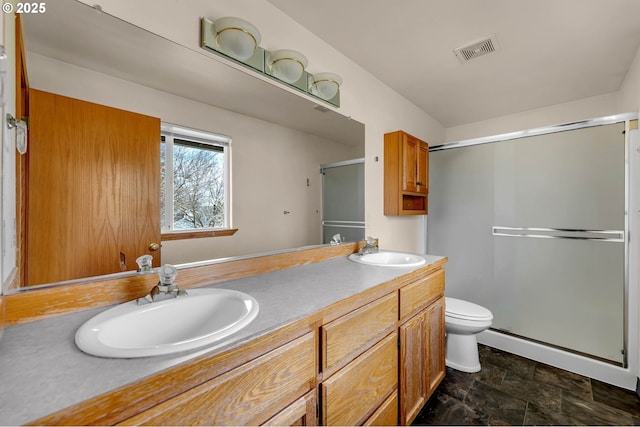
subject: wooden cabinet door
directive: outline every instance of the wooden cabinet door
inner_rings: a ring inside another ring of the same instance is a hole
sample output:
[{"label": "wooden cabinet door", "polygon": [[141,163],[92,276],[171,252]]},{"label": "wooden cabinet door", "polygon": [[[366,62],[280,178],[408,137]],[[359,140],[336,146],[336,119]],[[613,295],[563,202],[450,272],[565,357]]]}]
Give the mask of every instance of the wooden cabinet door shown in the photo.
[{"label": "wooden cabinet door", "polygon": [[446,350],[445,343],[445,300],[443,296],[426,310],[426,330],[428,333],[428,357],[427,398],[432,394],[440,383],[444,378],[446,373],[445,360],[445,354]]},{"label": "wooden cabinet door", "polygon": [[402,186],[402,191],[414,192],[418,192],[417,177],[417,165],[419,153],[420,141],[416,138],[407,134],[403,134],[402,137],[402,169],[403,173]]},{"label": "wooden cabinet door", "polygon": [[149,243],[160,243],[160,119],[36,90],[30,90],[30,121],[28,158],[27,235],[26,285],[33,285],[107,274],[136,269],[135,259],[141,255],[151,253],[154,257],[154,267],[160,264],[160,252],[148,252]]},{"label": "wooden cabinet door", "polygon": [[444,297],[440,297],[438,300],[400,326],[400,362],[400,425],[410,425],[422,408],[444,378],[445,374],[445,312]]},{"label": "wooden cabinet door", "polygon": [[400,367],[399,383],[400,401],[400,425],[410,425],[426,402],[427,391],[426,386],[427,365],[426,342],[427,337],[424,311],[409,320],[399,328],[400,344],[400,355],[399,359]]},{"label": "wooden cabinet door", "polygon": [[429,152],[428,143],[419,140],[419,146],[417,150],[416,168],[417,170],[417,181],[416,183],[418,193],[428,194]]}]

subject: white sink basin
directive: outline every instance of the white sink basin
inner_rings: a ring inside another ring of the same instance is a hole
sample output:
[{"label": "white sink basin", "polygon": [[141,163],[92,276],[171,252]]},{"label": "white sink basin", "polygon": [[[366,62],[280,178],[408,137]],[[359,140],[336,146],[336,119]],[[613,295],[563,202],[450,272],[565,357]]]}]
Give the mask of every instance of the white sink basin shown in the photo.
[{"label": "white sink basin", "polygon": [[386,251],[379,251],[381,252],[362,255],[358,255],[357,253],[351,254],[348,258],[352,261],[363,264],[379,266],[394,267],[417,267],[425,264],[426,260],[422,257],[418,255],[409,253]]},{"label": "white sink basin", "polygon": [[213,289],[188,289],[188,295],[138,306],[136,300],[127,302],[107,310],[93,317],[78,329],[75,339],[79,348],[85,352],[97,356],[119,358],[132,358],[167,354],[194,349],[208,345],[239,331],[250,323],[258,315],[258,302],[252,297],[237,290]]}]

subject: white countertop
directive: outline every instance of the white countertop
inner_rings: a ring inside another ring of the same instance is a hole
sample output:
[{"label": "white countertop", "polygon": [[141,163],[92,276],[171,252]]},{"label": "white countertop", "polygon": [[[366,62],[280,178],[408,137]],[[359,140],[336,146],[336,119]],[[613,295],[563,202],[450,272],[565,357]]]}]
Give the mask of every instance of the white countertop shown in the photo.
[{"label": "white countertop", "polygon": [[[213,286],[242,291],[255,297],[260,307],[259,314],[248,327],[219,343],[196,351],[134,359],[116,359],[96,357],[85,354],[76,347],[74,339],[76,330],[87,320],[107,308],[103,307],[5,328],[0,344],[0,425],[23,424],[154,374],[208,352],[217,352],[238,346],[292,322],[310,315],[332,304],[422,267],[406,268],[377,267],[358,264],[343,257],[334,259],[220,283]],[[428,265],[444,258],[439,256],[424,255]]]}]

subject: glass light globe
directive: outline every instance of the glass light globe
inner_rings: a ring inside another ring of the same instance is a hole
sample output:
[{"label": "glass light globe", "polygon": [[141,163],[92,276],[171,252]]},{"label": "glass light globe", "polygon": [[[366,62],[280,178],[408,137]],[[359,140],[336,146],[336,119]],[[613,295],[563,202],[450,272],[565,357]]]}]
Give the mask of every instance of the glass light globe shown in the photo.
[{"label": "glass light globe", "polygon": [[313,80],[310,86],[311,93],[325,100],[331,100],[337,93],[339,88],[342,83],[342,78],[336,74],[332,73],[318,73],[313,76]]},{"label": "glass light globe", "polygon": [[288,83],[293,84],[299,80],[308,64],[307,58],[299,52],[287,49],[273,51],[267,58],[267,65],[271,70],[272,74],[277,78]]},{"label": "glass light globe", "polygon": [[216,32],[216,42],[222,52],[233,58],[241,61],[245,61],[251,57],[261,42],[261,35],[257,28],[250,23],[239,18],[231,17],[222,17],[213,22],[213,26]]}]

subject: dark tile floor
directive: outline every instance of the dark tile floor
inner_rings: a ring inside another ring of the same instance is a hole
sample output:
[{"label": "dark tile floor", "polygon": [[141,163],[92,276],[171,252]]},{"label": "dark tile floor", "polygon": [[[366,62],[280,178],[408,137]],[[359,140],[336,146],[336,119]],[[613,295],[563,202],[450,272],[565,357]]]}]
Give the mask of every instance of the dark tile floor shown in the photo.
[{"label": "dark tile floor", "polygon": [[415,420],[413,425],[640,425],[640,400],[635,392],[629,391],[489,347],[480,345],[479,349],[482,371],[472,374],[464,373],[447,368],[446,378]]}]

